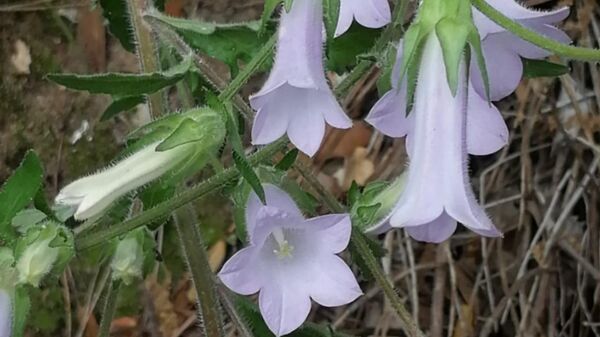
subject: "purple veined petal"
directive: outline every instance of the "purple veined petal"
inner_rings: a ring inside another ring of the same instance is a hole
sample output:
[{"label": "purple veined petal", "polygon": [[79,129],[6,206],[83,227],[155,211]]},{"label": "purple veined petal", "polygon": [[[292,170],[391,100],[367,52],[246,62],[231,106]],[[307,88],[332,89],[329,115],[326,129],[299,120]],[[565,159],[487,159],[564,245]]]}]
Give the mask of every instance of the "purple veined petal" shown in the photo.
[{"label": "purple veined petal", "polygon": [[[265,197],[268,207],[285,213],[295,219],[303,219],[303,216],[295,201],[284,191],[272,184],[264,184],[263,188],[265,192]],[[245,214],[246,218],[246,228],[251,241],[255,241],[254,238],[259,220],[263,215],[260,213],[268,211],[264,209],[267,207],[262,203],[256,194],[257,193],[251,192],[248,198]]]},{"label": "purple veined petal", "polygon": [[224,265],[218,275],[221,280],[228,288],[241,295],[249,295],[257,293],[260,289],[263,283],[262,275],[264,274],[260,271],[260,265],[255,262],[257,252],[257,248],[251,246],[241,250],[231,257]]},{"label": "purple veined petal", "polygon": [[406,232],[415,240],[420,241],[434,243],[440,243],[446,241],[455,231],[457,227],[457,222],[444,211],[437,219],[429,223],[418,226],[408,227],[405,228]]},{"label": "purple veined petal", "polygon": [[340,12],[339,19],[335,34],[335,38],[345,33],[350,27],[354,18],[356,18],[356,21],[363,26],[370,28],[379,28],[391,23],[391,11],[388,0],[341,0],[340,5]]},{"label": "purple veined petal", "polygon": [[386,93],[373,107],[367,116],[366,121],[382,133],[388,136],[397,138],[404,137],[411,130],[413,122],[413,113],[406,117],[406,79],[399,89],[393,89]]},{"label": "purple veined petal", "polygon": [[311,274],[312,280],[308,280],[312,286],[310,291],[310,295],[313,300],[323,306],[328,307],[332,307],[344,305],[352,302],[362,295],[363,293],[352,271],[349,267],[341,258],[336,255],[330,255],[326,256],[320,256],[317,262],[320,268]]},{"label": "purple veined petal", "polygon": [[299,289],[290,284],[272,282],[262,288],[259,295],[259,307],[262,315],[270,330],[277,336],[281,336],[289,333],[299,328],[309,315],[311,308],[310,298],[307,292],[303,289]]},{"label": "purple veined petal", "polygon": [[[510,44],[511,40],[509,35],[501,34],[496,34],[488,36],[483,42],[482,46],[487,67],[489,79],[490,91],[490,97],[492,101],[496,101],[508,96],[517,88],[522,78],[523,66],[521,58],[516,52],[512,50]],[[482,76],[476,61],[474,59],[471,63],[471,80],[474,87],[481,97],[486,97]]]},{"label": "purple veined petal", "polygon": [[509,130],[499,110],[493,104],[489,103],[474,90],[472,86],[469,86],[469,93],[467,113],[467,131],[466,133],[468,153],[475,155],[487,155],[496,152],[508,144],[509,136]]},{"label": "purple veined petal", "polygon": [[[542,11],[531,9],[524,7],[514,0],[486,0],[490,5],[504,14],[504,15],[525,25],[548,24],[554,24],[564,20],[569,16],[570,12],[569,7],[564,7],[551,11]],[[482,38],[485,38],[487,35],[506,31],[505,29],[495,23],[481,13],[477,9],[473,9],[474,21],[479,31]]]},{"label": "purple veined petal", "polygon": [[[552,53],[519,38],[507,32],[503,33],[504,34],[510,35],[510,44],[512,49],[524,58],[535,59],[541,59],[550,56]],[[564,44],[570,44],[572,41],[568,35],[563,31],[551,25],[542,24],[540,25],[533,25],[528,27],[540,34]]]},{"label": "purple veined petal", "polygon": [[352,228],[350,217],[348,214],[332,214],[317,217],[308,220],[303,224],[301,228],[305,228],[312,238],[311,239],[315,245],[319,244],[322,249],[332,254],[341,253],[349,244]]},{"label": "purple veined petal", "polygon": [[462,158],[458,158],[459,162],[450,155],[459,151],[462,145],[462,133],[456,129],[456,118],[462,115],[465,103],[460,100],[460,89],[456,99],[452,94],[445,78],[445,69],[441,47],[435,34],[431,34],[424,48],[415,96],[413,127],[409,135],[413,149],[409,152],[410,161],[408,171],[408,182],[390,221],[391,227],[401,227],[416,226],[431,222],[442,214],[444,207],[443,189],[447,184],[447,180],[454,178],[447,175],[447,166],[462,165]]}]

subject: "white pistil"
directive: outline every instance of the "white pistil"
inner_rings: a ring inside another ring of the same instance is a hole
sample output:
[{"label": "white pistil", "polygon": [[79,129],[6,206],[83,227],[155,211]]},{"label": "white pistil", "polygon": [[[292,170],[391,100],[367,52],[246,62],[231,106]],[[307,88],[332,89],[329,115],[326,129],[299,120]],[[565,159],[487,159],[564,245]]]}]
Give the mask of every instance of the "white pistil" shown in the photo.
[{"label": "white pistil", "polygon": [[272,251],[280,259],[291,258],[294,250],[294,246],[290,245],[288,241],[285,238],[283,230],[280,228],[276,228],[272,233],[273,237],[277,243],[279,248]]}]

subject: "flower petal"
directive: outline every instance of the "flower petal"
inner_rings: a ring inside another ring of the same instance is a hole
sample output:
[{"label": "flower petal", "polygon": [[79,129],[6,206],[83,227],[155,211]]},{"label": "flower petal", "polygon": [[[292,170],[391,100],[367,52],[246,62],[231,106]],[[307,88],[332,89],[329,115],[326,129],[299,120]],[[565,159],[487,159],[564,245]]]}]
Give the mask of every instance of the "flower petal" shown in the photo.
[{"label": "flower petal", "polygon": [[468,153],[475,155],[487,155],[496,152],[508,144],[509,136],[509,130],[499,110],[493,104],[489,103],[484,99],[470,86],[469,91],[469,97],[467,113],[467,129],[466,133]]},{"label": "flower petal", "polygon": [[393,89],[388,92],[373,106],[366,119],[367,122],[375,127],[380,132],[388,136],[397,138],[406,136],[407,133],[411,130],[413,119],[413,113],[406,117],[406,88],[404,84],[400,89]]},{"label": "flower petal", "polygon": [[387,0],[341,0],[340,5],[340,14],[338,24],[335,35],[337,37],[346,32],[350,27],[354,18],[363,26],[370,28],[380,28],[391,22],[391,10]]},{"label": "flower petal", "polygon": [[[263,188],[265,192],[265,197],[268,207],[281,211],[294,218],[303,218],[303,216],[295,201],[284,191],[272,184],[264,184]],[[251,241],[252,241],[258,226],[259,226],[259,220],[266,207],[255,193],[251,192],[248,198],[245,214],[246,218],[246,228]]]},{"label": "flower petal", "polygon": [[312,280],[309,283],[313,285],[310,291],[310,295],[312,299],[321,305],[328,307],[333,307],[347,304],[355,300],[363,294],[354,275],[349,267],[341,258],[336,255],[329,255],[327,256],[320,256],[318,260],[318,269],[311,273]]},{"label": "flower petal", "polygon": [[13,320],[12,314],[13,310],[12,305],[12,301],[8,293],[4,290],[0,288],[0,336],[11,336],[12,328],[12,318]]},{"label": "flower petal", "polygon": [[311,239],[309,240],[313,241],[326,251],[330,253],[335,254],[342,252],[349,244],[352,228],[350,217],[348,214],[331,214],[313,218],[306,221],[301,228],[305,228],[310,235]]},{"label": "flower petal", "polygon": [[[510,36],[503,34],[495,34],[487,37],[483,42],[482,47],[486,61],[490,85],[490,97],[492,101],[497,101],[511,94],[518,86],[522,78],[523,68],[522,60],[517,53],[513,51],[509,43],[511,42]],[[485,87],[481,73],[477,64],[474,60],[471,64],[471,79],[474,87],[481,97],[486,97]]]},{"label": "flower petal", "polygon": [[243,249],[238,252],[229,259],[222,268],[218,275],[221,280],[228,288],[237,293],[243,295],[249,295],[257,293],[260,289],[263,282],[262,278],[263,274],[260,270],[260,265],[255,262],[257,250],[256,248],[251,246]]},{"label": "flower petal", "polygon": [[288,129],[288,136],[291,142],[301,151],[309,156],[314,156],[320,147],[325,133],[325,121],[323,115],[318,111],[314,109],[303,110],[309,107],[306,105],[295,105],[298,104],[302,104],[301,96],[289,98],[291,120]]},{"label": "flower petal", "polygon": [[287,129],[289,121],[289,117],[287,113],[287,108],[280,105],[284,102],[282,100],[278,100],[271,104],[267,104],[266,106],[259,110],[255,118],[252,130],[252,144],[257,145],[262,145],[271,143],[283,136]]},{"label": "flower petal", "polygon": [[311,308],[310,298],[304,289],[299,289],[287,284],[279,282],[274,282],[264,286],[261,290],[259,296],[259,305],[261,313],[270,330],[277,336],[281,336],[289,333],[299,328],[309,315]]},{"label": "flower petal", "polygon": [[440,243],[446,241],[455,231],[457,227],[457,222],[444,211],[437,219],[429,223],[418,226],[408,227],[405,228],[406,232],[415,240],[433,243]]}]

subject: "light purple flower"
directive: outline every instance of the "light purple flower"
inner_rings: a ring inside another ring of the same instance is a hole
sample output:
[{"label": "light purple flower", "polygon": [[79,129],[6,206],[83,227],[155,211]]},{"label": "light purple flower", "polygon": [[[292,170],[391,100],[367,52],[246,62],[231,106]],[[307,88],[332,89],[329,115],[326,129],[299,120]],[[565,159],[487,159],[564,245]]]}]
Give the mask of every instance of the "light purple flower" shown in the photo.
[{"label": "light purple flower", "polygon": [[[522,77],[523,69],[521,57],[532,59],[541,59],[551,55],[551,53],[523,40],[499,26],[475,9],[473,11],[474,20],[482,39],[482,46],[487,65],[490,82],[490,98],[494,101],[499,100],[511,94],[517,87]],[[528,9],[513,0],[486,0],[490,5],[508,17],[536,32],[550,38],[566,44],[571,42],[570,38],[561,30],[553,26],[569,16],[569,8],[565,7],[549,12]],[[485,91],[481,74],[475,62],[471,62],[471,69],[473,86],[481,96],[485,98]]]},{"label": "light purple flower", "polygon": [[257,112],[252,131],[252,142],[257,145],[268,144],[287,134],[293,144],[300,150],[308,155],[313,156],[319,148],[325,134],[325,122],[336,128],[350,128],[352,123],[337,101],[326,80],[323,62],[323,35],[322,0],[303,0],[293,2],[290,12],[283,11],[280,24],[278,46],[274,66],[268,79],[263,88],[250,98],[250,103]]},{"label": "light purple flower", "polygon": [[397,206],[392,213],[389,222],[372,229],[377,232],[391,227],[404,227],[410,236],[418,240],[432,242],[442,242],[454,233],[458,221],[475,232],[485,236],[499,236],[499,232],[476,200],[469,183],[467,162],[469,152],[485,152],[496,150],[506,142],[506,126],[497,110],[488,104],[477,95],[468,95],[474,91],[468,87],[465,64],[461,65],[458,91],[454,97],[448,85],[441,46],[436,34],[430,34],[423,51],[414,100],[414,108],[408,118],[405,113],[406,91],[405,84],[387,94],[375,107],[368,120],[383,132],[396,137],[407,135],[407,146],[410,159],[407,184]]},{"label": "light purple flower", "polygon": [[6,290],[0,288],[0,336],[5,337],[10,337],[12,333],[12,301],[10,296]]},{"label": "light purple flower", "polygon": [[246,211],[246,221],[250,244],[227,261],[219,274],[220,278],[227,287],[242,295],[249,295],[259,292],[259,305],[261,313],[271,331],[278,336],[284,335],[296,329],[306,320],[311,308],[311,299],[324,306],[330,307],[343,305],[353,301],[362,294],[361,290],[351,270],[341,258],[336,255],[344,250],[349,243],[351,232],[351,223],[348,214],[336,214],[305,219],[295,203],[285,192],[272,185],[264,185],[267,206],[263,205],[255,193],[250,195]]},{"label": "light purple flower", "polygon": [[391,23],[391,10],[388,0],[341,0],[339,18],[335,34],[336,38],[337,37],[345,33],[350,27],[354,19],[363,26],[370,28],[379,28]]}]

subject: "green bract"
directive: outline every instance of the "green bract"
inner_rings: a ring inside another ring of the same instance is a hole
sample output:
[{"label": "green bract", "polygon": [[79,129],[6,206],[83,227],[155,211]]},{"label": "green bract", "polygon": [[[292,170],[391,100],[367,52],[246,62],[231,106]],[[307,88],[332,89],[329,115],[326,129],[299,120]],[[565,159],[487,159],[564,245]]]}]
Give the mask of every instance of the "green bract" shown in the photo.
[{"label": "green bract", "polygon": [[412,97],[416,83],[416,76],[420,64],[422,49],[429,34],[436,33],[443,50],[447,80],[452,93],[456,94],[458,83],[458,74],[461,61],[465,55],[465,50],[467,46],[474,52],[485,81],[486,89],[489,93],[489,86],[486,67],[478,31],[473,20],[470,0],[423,0],[417,17],[405,34],[403,48],[403,58],[401,66],[401,81],[406,75],[409,85],[409,97]]}]

